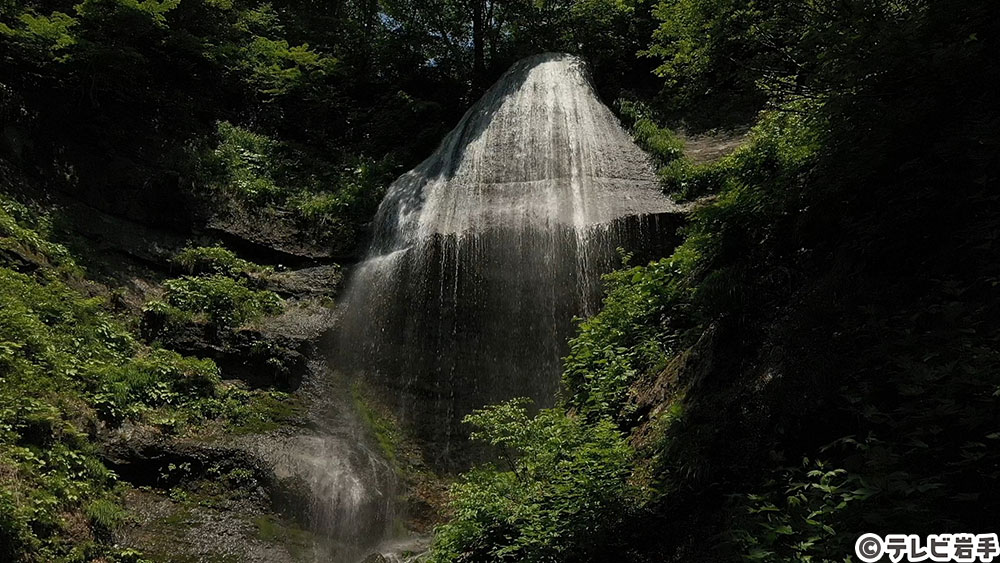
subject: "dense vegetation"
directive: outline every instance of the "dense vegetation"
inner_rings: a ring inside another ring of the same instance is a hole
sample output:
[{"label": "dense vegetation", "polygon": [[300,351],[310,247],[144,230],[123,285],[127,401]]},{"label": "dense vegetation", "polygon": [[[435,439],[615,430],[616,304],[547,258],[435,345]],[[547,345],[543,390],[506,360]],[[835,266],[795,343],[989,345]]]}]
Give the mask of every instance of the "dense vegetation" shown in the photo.
[{"label": "dense vegetation", "polygon": [[[1000,386],[997,236],[1000,100],[989,84],[1000,83],[1000,12],[986,0],[641,0],[256,2],[252,0],[6,0],[0,2],[0,179],[4,192],[0,219],[0,560],[130,560],[141,555],[109,546],[109,531],[121,517],[120,483],[99,457],[100,436],[128,422],[177,436],[207,427],[261,428],[287,408],[280,393],[223,384],[216,363],[165,350],[173,333],[195,325],[213,339],[280,311],[284,304],[263,282],[271,272],[220,247],[191,247],[174,257],[160,297],[133,311],[117,306],[114,289],[96,285],[64,245],[51,217],[14,199],[47,203],[56,192],[118,215],[184,232],[234,210],[290,221],[299,235],[340,255],[352,253],[389,180],[424,156],[489,82],[520,56],[547,50],[579,52],[592,62],[598,88],[657,162],[666,191],[697,205],[674,254],[608,275],[603,310],[581,324],[565,363],[561,404],[534,415],[520,400],[491,407],[468,418],[500,457],[466,474],[452,489],[452,519],[438,528],[431,557],[434,561],[843,561],[861,531],[990,531],[999,502],[997,402]],[[698,163],[684,157],[682,137],[670,129],[748,131],[744,145],[721,159]]]},{"label": "dense vegetation", "polygon": [[74,232],[74,221],[91,222],[95,217],[63,204],[77,201],[134,222],[187,235],[218,217],[245,222],[244,233],[286,222],[286,231],[336,256],[351,255],[389,180],[424,156],[483,89],[515,59],[543,50],[579,50],[590,56],[609,93],[652,83],[651,64],[633,57],[653,25],[647,11],[617,0],[541,3],[365,1],[331,3],[191,0],[13,0],[0,2],[0,182],[4,197],[0,228],[0,297],[3,301],[0,330],[0,559],[44,561],[136,558],[140,555],[113,547],[111,530],[121,522],[122,482],[107,468],[100,447],[125,424],[171,437],[268,429],[296,409],[279,390],[252,390],[223,381],[217,363],[176,353],[171,348],[249,358],[269,373],[286,374],[288,351],[251,333],[231,339],[241,327],[282,311],[286,305],[267,287],[269,272],[219,247],[190,247],[140,283],[153,288],[137,298],[120,264],[108,263]]},{"label": "dense vegetation", "polygon": [[[234,431],[273,423],[280,412],[274,409],[278,393],[248,390],[220,380],[219,370],[213,360],[188,357],[143,341],[135,334],[136,318],[111,306],[107,294],[82,277],[82,272],[64,246],[49,241],[49,219],[5,198],[0,200],[0,350],[0,496],[0,556],[4,561],[107,560],[138,560],[138,553],[109,544],[111,530],[125,518],[119,500],[123,487],[99,456],[99,439],[124,425],[151,427],[171,436],[209,432],[216,426]],[[178,260],[190,262],[192,253],[186,252]],[[242,262],[243,267],[254,269],[258,266]]]},{"label": "dense vegetation", "polygon": [[386,185],[403,169],[425,156],[484,87],[518,57],[547,49],[581,49],[594,57],[612,89],[621,89],[635,63],[620,64],[638,51],[632,5],[618,1],[523,3],[472,1],[410,2],[406,0],[331,2],[327,3],[187,0],[89,0],[78,3],[49,0],[9,0],[0,5],[0,112],[4,124],[0,144],[4,157],[95,206],[144,221],[185,228],[215,213],[276,211],[268,222],[288,221],[299,234],[343,254],[353,252],[360,230],[378,203]]},{"label": "dense vegetation", "polygon": [[[611,274],[603,311],[582,323],[565,364],[563,407],[529,419],[512,403],[469,417],[487,441],[509,447],[513,461],[473,471],[453,489],[455,518],[438,532],[434,554],[439,561],[531,561],[678,560],[843,561],[853,552],[853,540],[863,532],[892,529],[924,534],[951,529],[987,530],[996,522],[998,443],[996,420],[1000,327],[996,322],[998,177],[997,94],[984,86],[1000,77],[996,58],[1000,17],[987,2],[780,2],[664,0],[654,8],[659,26],[646,52],[662,60],[663,96],[645,105],[627,101],[621,108],[641,144],[658,157],[665,186],[680,198],[703,198],[673,256]],[[657,120],[690,110],[689,127],[731,118],[756,100],[762,108],[743,147],[718,161],[696,164],[682,158],[678,139]],[[606,509],[601,519],[582,506]],[[715,116],[696,107],[715,103]]]}]

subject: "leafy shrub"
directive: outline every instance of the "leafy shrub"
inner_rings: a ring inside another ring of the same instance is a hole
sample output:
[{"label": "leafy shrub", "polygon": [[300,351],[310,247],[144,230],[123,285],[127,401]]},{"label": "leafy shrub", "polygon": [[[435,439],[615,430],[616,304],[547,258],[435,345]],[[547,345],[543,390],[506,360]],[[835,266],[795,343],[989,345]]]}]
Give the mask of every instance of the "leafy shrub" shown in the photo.
[{"label": "leafy shrub", "polygon": [[265,135],[221,121],[217,127],[218,146],[202,157],[201,164],[213,187],[252,207],[287,210],[288,214],[312,240],[333,244],[340,248],[350,248],[379,203],[396,170],[388,156],[380,160],[362,156],[353,156],[333,165],[320,155],[307,152],[303,147],[277,141]]},{"label": "leafy shrub", "polygon": [[168,405],[180,407],[205,397],[213,397],[220,381],[218,369],[213,361],[182,357],[176,353],[163,350],[155,350],[146,355],[139,355],[120,365],[102,367],[91,374],[96,386],[94,401],[99,413],[109,421],[119,421],[126,418],[133,418],[145,408]]},{"label": "leafy shrub", "polygon": [[566,405],[588,416],[629,418],[626,405],[629,386],[639,377],[661,367],[674,347],[677,337],[672,335],[667,323],[682,316],[681,304],[685,296],[681,284],[685,272],[690,266],[691,259],[679,252],[674,257],[614,272],[605,276],[604,281],[607,293],[600,313],[579,323],[578,333],[570,341],[570,353],[564,360],[563,384],[566,390]]},{"label": "leafy shrub", "polygon": [[86,509],[86,513],[95,529],[108,538],[125,521],[125,513],[122,507],[118,504],[106,499],[97,499],[89,504]]},{"label": "leafy shrub", "polygon": [[[11,250],[23,253],[54,265],[60,265],[72,269],[74,265],[68,251],[64,246],[51,242],[46,238],[50,225],[48,217],[33,213],[24,205],[0,195],[0,260],[3,260],[2,250]],[[0,261],[0,266],[10,266]]]},{"label": "leafy shrub", "polygon": [[161,336],[175,333],[187,325],[196,321],[196,313],[186,311],[159,300],[154,300],[144,304],[140,328],[143,338],[151,342]]},{"label": "leafy shrub", "polygon": [[285,95],[296,89],[309,84],[310,79],[318,75],[335,72],[337,65],[336,59],[324,56],[310,49],[308,45],[291,45],[285,39],[272,39],[257,36],[252,42],[244,46],[239,60],[249,83],[262,92],[271,96]]},{"label": "leafy shrub", "polygon": [[15,500],[15,491],[6,487],[0,487],[0,557],[5,561],[17,561],[25,554],[37,550],[40,543],[30,527],[31,515],[27,513],[28,508]]},{"label": "leafy shrub", "polygon": [[702,196],[718,193],[723,190],[728,171],[727,167],[730,161],[726,156],[721,160],[695,164],[685,158],[675,160],[659,171],[666,191],[679,200],[684,201],[692,200]]},{"label": "leafy shrub", "polygon": [[636,101],[623,99],[617,102],[619,114],[631,132],[636,143],[652,155],[654,159],[661,167],[683,157],[684,144],[672,131],[659,125],[654,118],[652,110],[645,104]]},{"label": "leafy shrub", "polygon": [[[662,509],[694,499],[709,502],[683,514],[696,520],[676,543],[654,554],[654,558],[684,560],[692,538],[721,528],[716,518],[725,515],[742,557],[766,561],[843,561],[858,533],[882,529],[925,534],[948,528],[989,528],[996,503],[997,378],[996,265],[997,198],[990,179],[997,178],[996,160],[983,159],[975,144],[996,142],[983,124],[996,122],[996,100],[982,89],[981,73],[998,74],[998,65],[978,39],[998,24],[984,2],[812,4],[663,0],[656,9],[663,20],[654,51],[664,59],[670,89],[697,98],[713,87],[729,94],[735,84],[766,92],[774,109],[760,115],[747,145],[716,163],[696,166],[678,159],[662,170],[670,190],[686,198],[715,194],[695,211],[679,253],[693,257],[689,267],[659,280],[644,294],[636,280],[637,313],[601,318],[608,328],[580,326],[595,338],[569,359],[570,407],[578,412],[621,395],[655,381],[630,358],[643,349],[643,331],[672,346],[671,354],[691,349],[684,327],[709,336],[687,368],[699,380],[668,403],[642,406],[683,412],[664,423],[647,454],[657,464],[655,480],[663,489]],[[621,288],[612,287],[605,307],[621,307]],[[786,469],[786,458],[830,460]],[[725,507],[712,491],[741,492]],[[952,99],[967,99],[969,105],[954,111]],[[647,440],[651,425],[643,425],[637,439]]]},{"label": "leafy shrub", "polygon": [[44,284],[29,276],[0,268],[0,373],[13,383],[37,386],[43,392],[46,382],[56,382],[79,375],[85,365],[101,362],[114,363],[134,352],[137,344],[127,332],[102,311],[103,301],[98,298],[87,299],[61,282],[54,280]]},{"label": "leafy shrub", "polygon": [[269,137],[226,122],[220,122],[217,127],[218,145],[204,163],[218,188],[225,190],[241,199],[262,204],[273,204],[286,206],[296,212],[300,218],[309,221],[332,218],[331,214],[368,215],[379,202],[394,169],[388,162],[357,156],[345,162],[341,169],[333,172],[329,163],[316,161],[314,157],[293,146],[276,141]]},{"label": "leafy shrub", "polygon": [[348,248],[355,240],[362,228],[377,208],[393,175],[395,169],[388,160],[376,160],[360,156],[346,163],[339,177],[328,179],[326,184],[300,191],[289,198],[288,204],[294,212],[301,227],[316,240],[328,241],[341,248]]},{"label": "leafy shrub", "polygon": [[839,468],[831,470],[825,462],[805,459],[800,467],[787,468],[776,472],[776,479],[768,483],[764,492],[739,497],[731,509],[736,515],[731,536],[745,560],[773,562],[843,561],[844,554],[852,551],[855,537],[849,532],[839,532],[832,526],[840,524],[846,513],[859,510],[855,504],[864,502],[876,492],[865,486],[860,476]]},{"label": "leafy shrub", "polygon": [[298,198],[295,204],[296,211],[304,218],[313,222],[317,222],[327,220],[335,214],[344,211],[350,203],[341,194],[326,192],[311,194],[304,194]]},{"label": "leafy shrub", "polygon": [[286,189],[280,186],[274,177],[279,148],[277,142],[265,136],[226,122],[220,122],[217,127],[219,142],[208,163],[213,168],[218,182],[225,190],[247,200],[259,202],[278,201],[286,195]]},{"label": "leafy shrub", "polygon": [[172,261],[186,270],[188,274],[217,274],[232,277],[238,277],[267,271],[267,268],[237,257],[232,251],[219,246],[211,247],[192,247],[186,248],[173,257]]},{"label": "leafy shrub", "polygon": [[267,290],[255,290],[248,287],[246,282],[222,275],[211,275],[203,277],[186,276],[164,282],[166,289],[166,303],[182,311],[203,315],[211,324],[222,327],[231,327],[241,325],[266,315],[280,313],[282,301],[275,293]]},{"label": "leafy shrub", "polygon": [[[99,536],[102,524],[110,524],[116,500],[113,492],[114,476],[101,462],[85,428],[94,424],[105,389],[134,380],[112,375],[142,366],[147,389],[159,384],[154,380],[169,371],[155,362],[166,360],[161,352],[139,359],[136,355],[141,347],[103,308],[102,299],[88,299],[66,286],[55,274],[35,277],[0,268],[0,478],[0,540],[3,559],[9,561],[60,560],[69,557],[70,550],[86,548],[65,540],[78,532],[69,531],[63,515],[80,513],[88,517]],[[151,395],[134,393],[118,405],[120,409],[133,408],[137,414]],[[196,393],[205,392],[202,383],[186,383],[177,387]]]},{"label": "leafy shrub", "polygon": [[622,522],[635,515],[639,501],[638,491],[629,484],[632,452],[615,425],[606,419],[591,424],[556,409],[544,410],[534,417],[528,415],[525,400],[516,400],[479,411],[467,417],[465,421],[479,428],[472,436],[489,444],[497,450],[503,466],[484,466],[469,472],[452,489],[451,509],[455,512],[450,522],[436,529],[430,561],[605,561],[621,557],[629,548],[627,535],[622,533]]}]

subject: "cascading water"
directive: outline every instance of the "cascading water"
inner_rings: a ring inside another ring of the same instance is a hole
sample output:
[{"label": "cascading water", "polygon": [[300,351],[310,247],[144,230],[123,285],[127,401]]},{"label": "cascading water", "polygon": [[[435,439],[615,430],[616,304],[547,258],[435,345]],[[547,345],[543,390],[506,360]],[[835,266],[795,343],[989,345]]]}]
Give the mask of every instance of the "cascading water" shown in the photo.
[{"label": "cascading water", "polygon": [[369,430],[355,411],[354,397],[349,383],[317,362],[312,367],[313,377],[307,380],[300,392],[311,397],[309,418],[312,432],[295,433],[273,436],[265,443],[256,444],[259,454],[269,462],[279,480],[298,484],[297,500],[308,498],[311,502],[293,507],[294,511],[306,520],[309,528],[321,532],[321,538],[313,547],[312,553],[300,553],[299,559],[305,561],[354,563],[369,553],[381,539],[390,536],[396,524],[397,482],[394,468],[372,442]]},{"label": "cascading water", "polygon": [[597,96],[581,59],[564,54],[544,54],[517,62],[468,112],[431,157],[392,183],[376,215],[374,237],[365,260],[355,268],[341,304],[341,315],[332,366],[378,391],[396,410],[402,422],[424,442],[428,455],[441,466],[450,466],[461,457],[461,418],[474,408],[516,396],[530,396],[543,405],[551,403],[557,391],[561,362],[575,317],[592,313],[600,297],[600,276],[617,265],[619,247],[629,248],[657,237],[647,230],[676,228],[675,222],[660,226],[657,219],[681,210],[660,192],[648,159]]}]

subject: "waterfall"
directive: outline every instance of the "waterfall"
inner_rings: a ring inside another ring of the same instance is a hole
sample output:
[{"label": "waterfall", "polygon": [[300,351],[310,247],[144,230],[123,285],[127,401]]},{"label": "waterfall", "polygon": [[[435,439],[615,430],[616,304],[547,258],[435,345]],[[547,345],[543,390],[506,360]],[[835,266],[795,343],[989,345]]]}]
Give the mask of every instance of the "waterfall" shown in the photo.
[{"label": "waterfall", "polygon": [[557,393],[562,358],[575,317],[591,314],[599,303],[601,275],[616,267],[619,247],[631,248],[657,238],[653,231],[674,227],[660,225],[657,218],[680,211],[661,191],[648,159],[597,96],[583,60],[566,54],[542,54],[518,62],[470,109],[432,155],[391,185],[375,217],[373,239],[365,259],[354,269],[340,304],[341,316],[331,361],[334,369],[378,390],[439,466],[454,467],[466,450],[461,418],[475,408],[516,396],[530,396],[541,406],[551,404]]},{"label": "waterfall", "polygon": [[648,158],[597,96],[583,60],[566,54],[543,54],[519,61],[471,108],[431,156],[391,184],[373,222],[373,237],[366,256],[352,271],[338,307],[339,318],[332,339],[325,401],[316,404],[331,411],[325,439],[299,441],[288,461],[288,474],[297,476],[309,487],[317,501],[310,512],[315,523],[341,545],[336,560],[348,560],[394,535],[396,485],[393,467],[379,457],[352,411],[350,396],[357,385],[375,396],[420,443],[428,461],[437,469],[460,469],[475,456],[460,420],[473,409],[514,397],[529,396],[540,406],[551,405],[557,395],[561,365],[576,317],[591,315],[599,304],[601,275],[619,265],[619,249],[652,250],[673,239],[682,209],[663,195]]}]

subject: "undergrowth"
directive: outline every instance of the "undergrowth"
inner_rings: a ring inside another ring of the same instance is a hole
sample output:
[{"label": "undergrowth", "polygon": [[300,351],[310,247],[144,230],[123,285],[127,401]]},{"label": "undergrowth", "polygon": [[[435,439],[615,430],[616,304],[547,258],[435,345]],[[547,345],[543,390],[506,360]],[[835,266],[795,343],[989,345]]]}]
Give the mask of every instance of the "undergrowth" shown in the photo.
[{"label": "undergrowth", "polygon": [[[656,6],[663,23],[651,53],[664,58],[669,90],[687,84],[691,98],[722,73],[740,73],[743,86],[756,83],[768,101],[743,146],[719,160],[697,165],[684,158],[674,137],[642,105],[622,104],[621,111],[637,142],[652,153],[667,192],[695,202],[682,242],[669,257],[617,271],[606,278],[606,296],[600,313],[581,322],[566,359],[561,407],[530,418],[514,403],[489,409],[470,420],[488,430],[478,436],[494,444],[513,444],[495,465],[473,469],[453,490],[454,518],[438,529],[434,552],[439,561],[603,561],[593,549],[626,541],[615,561],[845,561],[860,533],[940,533],[947,530],[990,530],[1000,505],[996,416],[1000,373],[996,218],[1000,213],[997,161],[985,147],[996,147],[996,97],[982,90],[980,75],[1000,73],[992,53],[998,21],[986,3],[792,3],[779,5],[670,0]],[[599,507],[605,491],[627,491],[628,509],[606,510],[600,522],[577,501]],[[604,452],[581,467],[576,464],[588,452]],[[633,450],[620,462],[615,443]]]},{"label": "undergrowth", "polygon": [[205,323],[216,331],[233,329],[264,317],[280,313],[284,304],[277,294],[261,287],[271,270],[237,257],[230,251],[221,247],[199,247],[182,250],[172,260],[191,274],[163,281],[165,292],[162,299],[149,302],[144,306],[144,325],[151,336],[162,336],[191,323]]},{"label": "undergrowth", "polygon": [[208,189],[231,197],[252,209],[270,208],[289,212],[304,235],[316,241],[338,248],[351,248],[368,218],[372,215],[396,169],[391,160],[356,157],[338,167],[302,148],[226,122],[219,122],[216,131],[217,145],[202,156],[200,165],[208,179]]},{"label": "undergrowth", "polygon": [[[0,248],[16,250],[0,263],[0,554],[3,561],[139,561],[139,553],[109,544],[112,531],[124,521],[120,501],[123,485],[103,463],[97,450],[100,438],[125,423],[150,427],[166,435],[197,432],[204,425],[221,423],[241,432],[271,428],[275,421],[292,416],[286,395],[277,392],[247,391],[221,382],[218,368],[211,360],[188,357],[144,344],[126,328],[132,323],[111,310],[103,296],[91,297],[80,292],[84,281],[68,252],[42,235],[48,220],[5,198],[0,207]],[[239,308],[222,308],[216,319],[242,319]],[[276,302],[267,300],[267,307],[277,307]]]}]

